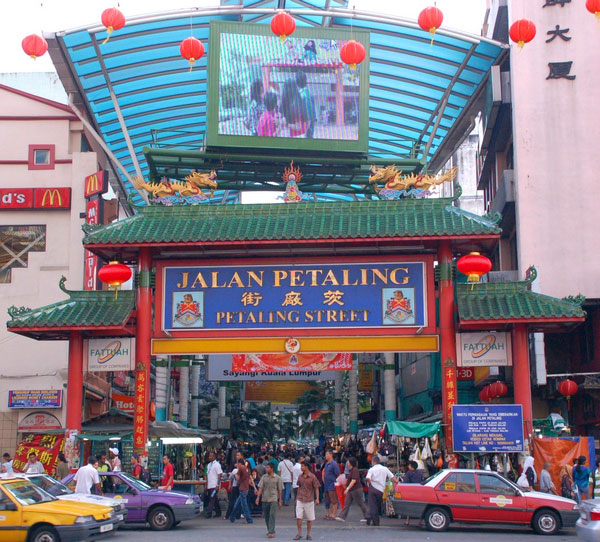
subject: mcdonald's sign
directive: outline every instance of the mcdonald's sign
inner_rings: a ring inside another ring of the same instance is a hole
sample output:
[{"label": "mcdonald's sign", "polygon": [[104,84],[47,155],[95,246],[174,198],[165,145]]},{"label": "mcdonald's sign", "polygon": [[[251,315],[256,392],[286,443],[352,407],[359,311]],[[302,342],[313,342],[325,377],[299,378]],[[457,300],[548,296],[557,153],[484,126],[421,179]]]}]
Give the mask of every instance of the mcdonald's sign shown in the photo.
[{"label": "mcdonald's sign", "polygon": [[108,172],[105,170],[101,170],[86,177],[84,183],[84,197],[89,198],[94,195],[99,194],[105,193],[108,188]]},{"label": "mcdonald's sign", "polygon": [[47,188],[34,188],[34,203],[33,207],[36,209],[70,209],[71,201],[71,188],[64,188],[51,187]]}]

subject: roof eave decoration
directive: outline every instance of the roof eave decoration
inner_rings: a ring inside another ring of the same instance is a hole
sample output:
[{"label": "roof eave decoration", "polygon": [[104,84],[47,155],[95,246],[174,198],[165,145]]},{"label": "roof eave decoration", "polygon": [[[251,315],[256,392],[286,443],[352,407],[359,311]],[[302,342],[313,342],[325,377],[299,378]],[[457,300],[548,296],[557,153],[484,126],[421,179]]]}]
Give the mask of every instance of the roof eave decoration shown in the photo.
[{"label": "roof eave decoration", "polygon": [[494,322],[506,324],[515,323],[533,323],[542,324],[546,322],[554,324],[585,321],[586,313],[582,308],[585,298],[581,295],[568,297],[560,299],[531,291],[531,285],[537,277],[537,270],[532,265],[527,272],[527,279],[523,281],[499,283],[457,284],[457,302],[459,317],[461,325],[465,325],[489,322]]},{"label": "roof eave decoration", "polygon": [[97,331],[108,330],[113,330],[123,334],[128,334],[126,328],[135,310],[135,291],[123,291],[116,301],[112,292],[108,291],[81,291],[69,290],[65,287],[66,279],[63,275],[59,282],[59,288],[68,295],[68,299],[37,308],[19,307],[12,306],[8,309],[8,313],[11,318],[6,324],[9,331],[32,336],[41,339],[45,331],[49,332],[85,330],[87,334],[92,334]]}]

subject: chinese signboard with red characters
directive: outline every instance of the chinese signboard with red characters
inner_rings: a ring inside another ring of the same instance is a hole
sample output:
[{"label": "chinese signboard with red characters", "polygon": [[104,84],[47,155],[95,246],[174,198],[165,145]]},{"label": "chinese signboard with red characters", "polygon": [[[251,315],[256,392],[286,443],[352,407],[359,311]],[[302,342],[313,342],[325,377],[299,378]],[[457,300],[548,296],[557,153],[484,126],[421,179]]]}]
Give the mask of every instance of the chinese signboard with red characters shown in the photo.
[{"label": "chinese signboard with red characters", "polygon": [[[443,363],[442,394],[442,396],[445,400],[443,406],[445,410],[445,419],[452,420],[452,407],[457,404],[457,371],[455,363],[450,357]],[[452,449],[452,436],[449,431],[446,435],[448,449]]]},{"label": "chinese signboard with red characters", "polygon": [[145,447],[147,440],[147,424],[143,421],[147,419],[148,409],[148,390],[149,386],[146,381],[146,373],[143,368],[138,367],[136,371],[135,405],[134,420],[134,451],[137,453],[145,453]]},{"label": "chinese signboard with red characters", "polygon": [[58,454],[63,451],[64,443],[64,435],[58,435],[31,434],[24,440],[18,444],[14,457],[13,466],[14,470],[18,472],[25,470],[28,457],[31,452],[35,452],[38,460],[44,466],[46,473],[53,474]]},{"label": "chinese signboard with red characters", "polygon": [[292,372],[297,371],[319,371],[352,370],[352,354],[328,353],[318,353],[316,354],[241,354],[233,355],[232,368],[232,372],[254,372],[258,373],[276,371],[280,370]]},{"label": "chinese signboard with red characters", "polygon": [[71,188],[61,187],[51,187],[49,188],[12,188],[0,189],[0,210],[34,209],[38,210],[47,209],[70,209],[71,201]]}]

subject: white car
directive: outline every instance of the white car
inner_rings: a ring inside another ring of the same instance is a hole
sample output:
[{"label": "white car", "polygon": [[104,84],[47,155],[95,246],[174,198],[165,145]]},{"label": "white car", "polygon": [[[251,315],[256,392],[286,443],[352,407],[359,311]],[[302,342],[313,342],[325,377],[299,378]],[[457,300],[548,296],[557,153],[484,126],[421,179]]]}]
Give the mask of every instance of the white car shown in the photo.
[{"label": "white car", "polygon": [[57,480],[46,474],[19,474],[14,476],[25,478],[60,500],[82,502],[112,507],[114,511],[116,521],[115,528],[118,528],[126,519],[128,514],[128,510],[122,499],[116,499],[90,494],[86,494],[76,493]]}]

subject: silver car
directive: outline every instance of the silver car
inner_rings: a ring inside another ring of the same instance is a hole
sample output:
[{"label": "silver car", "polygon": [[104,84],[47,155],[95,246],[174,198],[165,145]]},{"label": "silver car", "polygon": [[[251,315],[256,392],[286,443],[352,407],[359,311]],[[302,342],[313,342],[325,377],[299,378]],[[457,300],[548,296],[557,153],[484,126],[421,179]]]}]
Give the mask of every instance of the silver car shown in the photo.
[{"label": "silver car", "polygon": [[578,537],[589,542],[600,542],[600,499],[583,500],[580,506],[580,519],[576,522],[576,526]]}]

